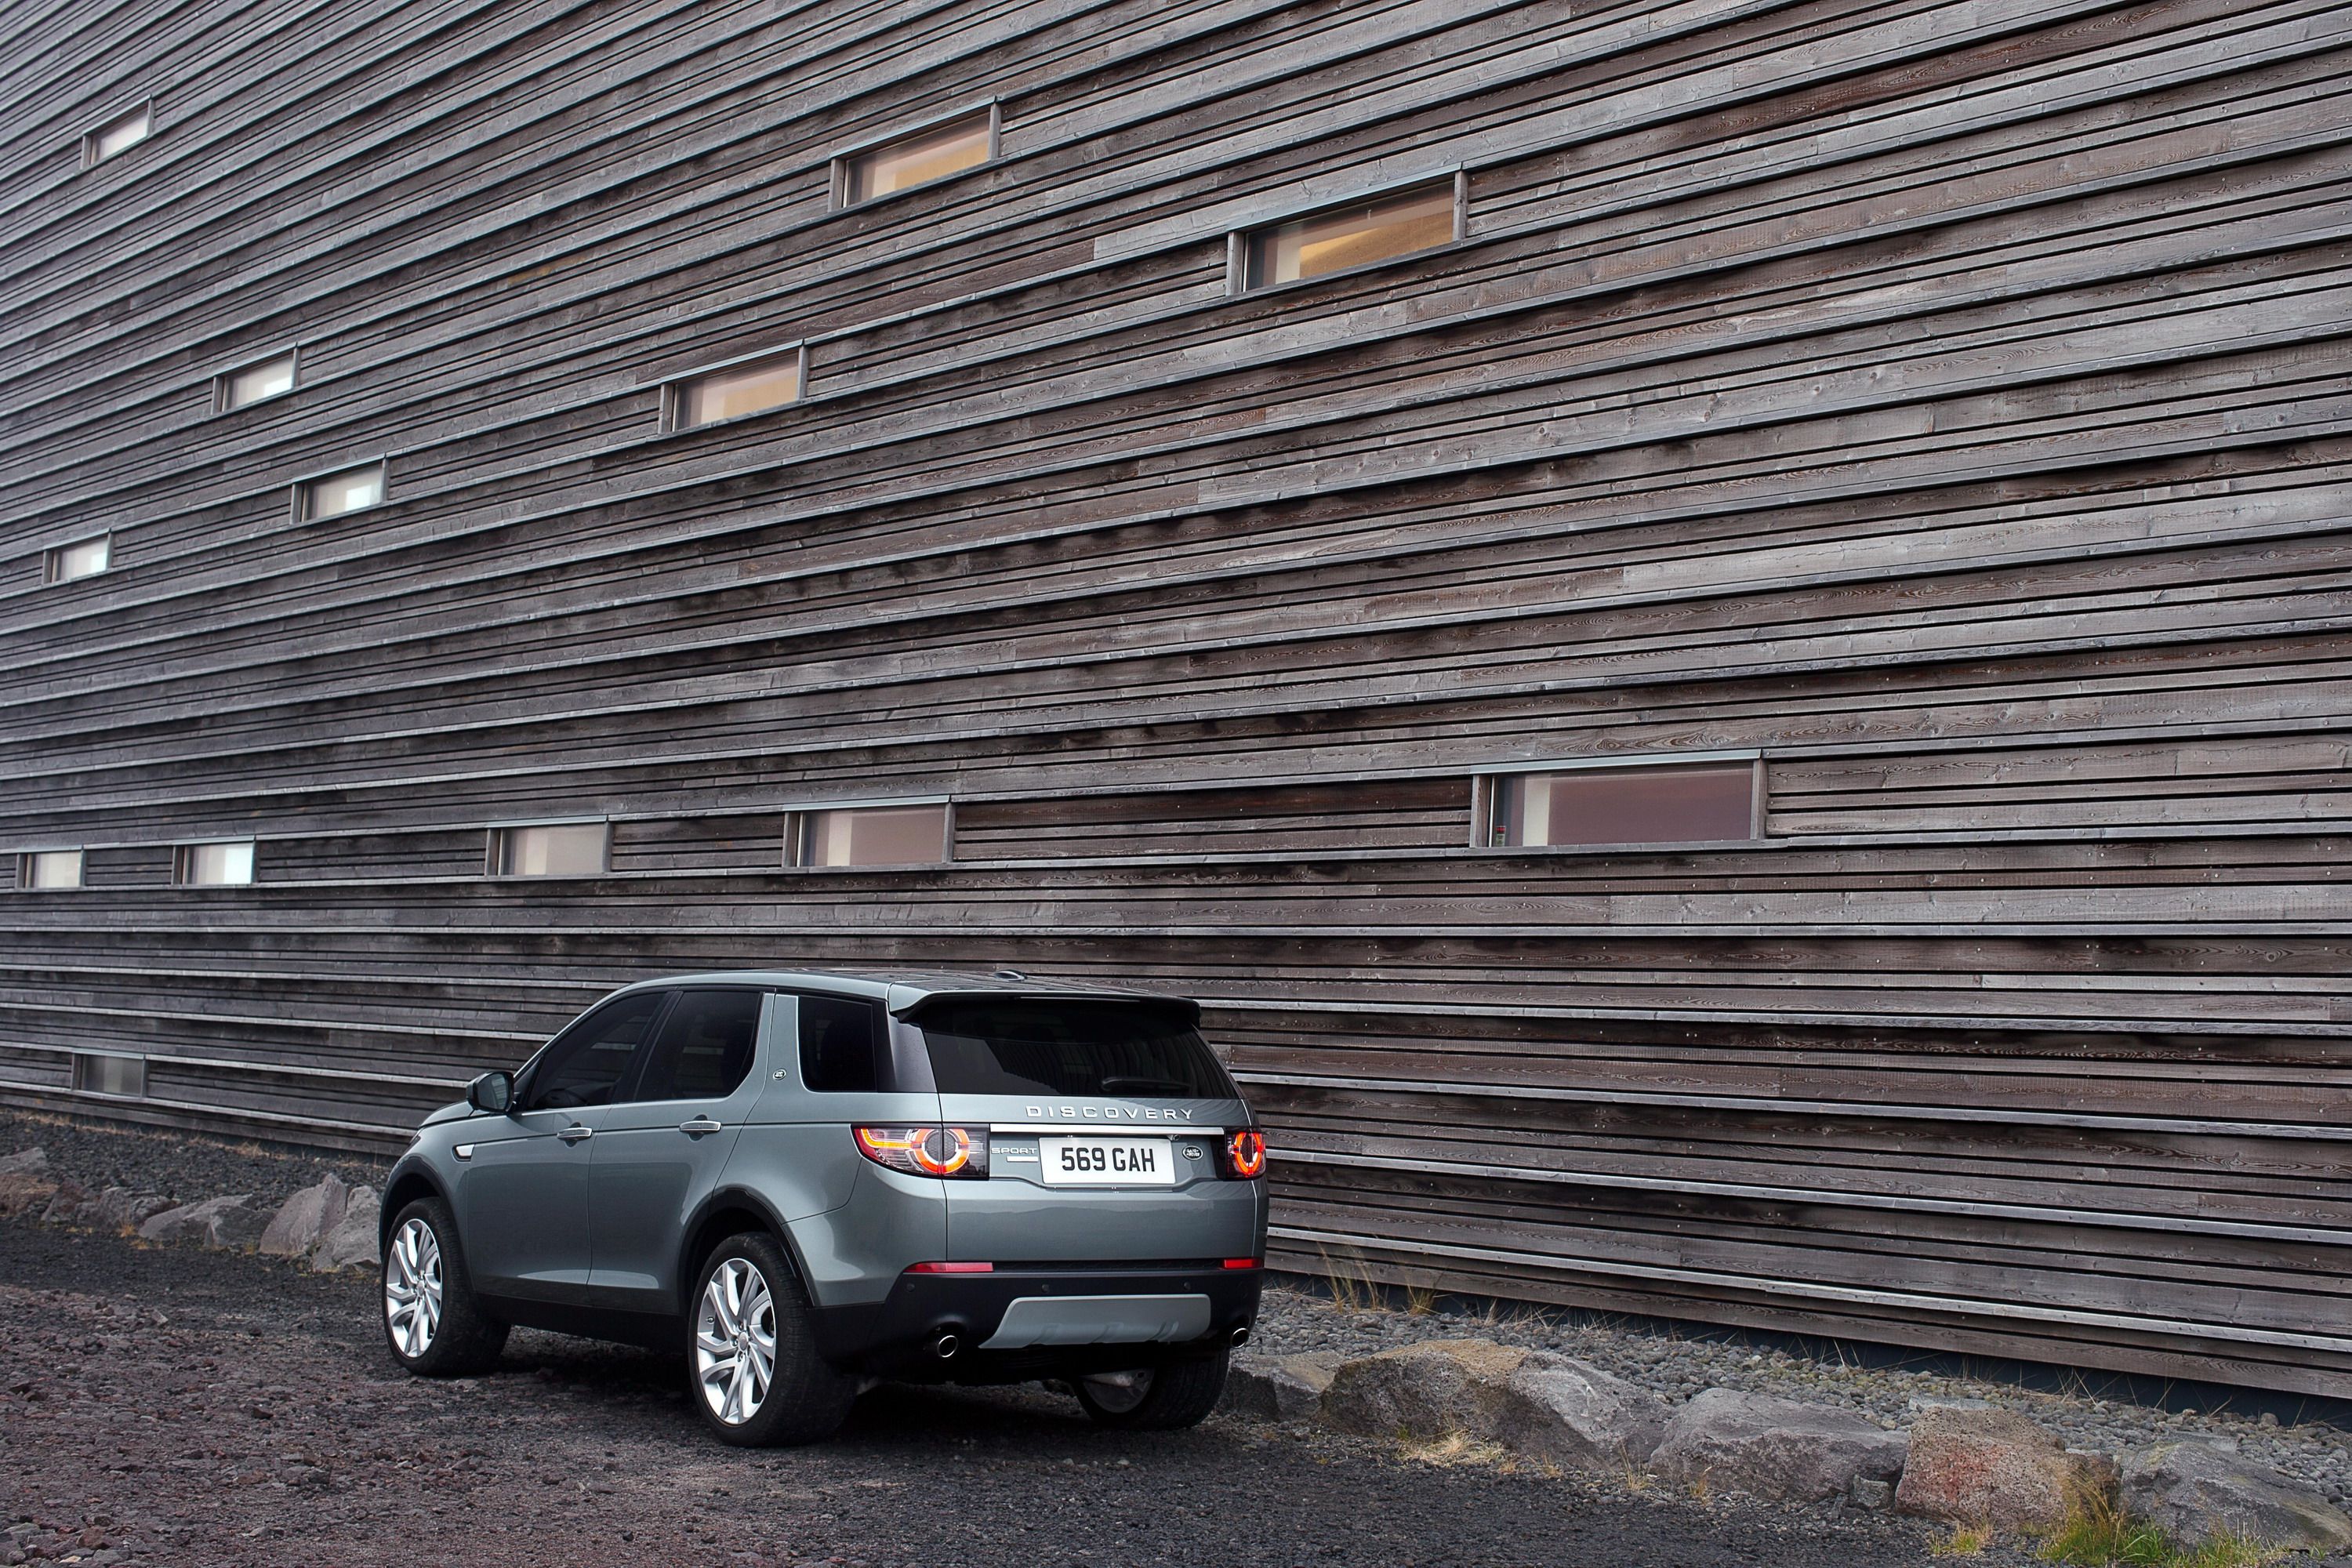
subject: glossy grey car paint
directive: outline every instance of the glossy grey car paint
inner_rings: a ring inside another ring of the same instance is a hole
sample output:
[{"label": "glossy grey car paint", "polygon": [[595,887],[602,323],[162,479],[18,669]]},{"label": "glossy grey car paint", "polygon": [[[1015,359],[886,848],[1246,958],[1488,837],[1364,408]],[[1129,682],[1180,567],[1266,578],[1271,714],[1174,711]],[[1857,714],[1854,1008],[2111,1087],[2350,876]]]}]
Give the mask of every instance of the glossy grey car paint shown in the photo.
[{"label": "glossy grey car paint", "polygon": [[[888,1050],[903,1060],[920,1057],[922,1038],[900,1019],[941,997],[1179,1003],[1087,988],[961,975],[863,976],[797,972],[744,972],[682,976],[625,988],[582,1016],[517,1075],[519,1110],[493,1115],[456,1104],[430,1116],[388,1184],[384,1222],[426,1189],[448,1199],[484,1310],[499,1320],[662,1344],[676,1342],[701,1255],[725,1235],[756,1225],[780,1236],[822,1324],[821,1342],[836,1360],[903,1375],[1018,1376],[1030,1363],[969,1352],[954,1366],[926,1365],[927,1348],[944,1326],[975,1347],[991,1342],[1013,1300],[1067,1302],[1023,1313],[1085,1317],[1076,1301],[1176,1295],[1213,1300],[1203,1334],[1221,1342],[1255,1315],[1258,1276],[1217,1278],[1219,1260],[1263,1258],[1265,1182],[1224,1177],[1218,1150],[1224,1132],[1254,1125],[1242,1100],[943,1095],[932,1090],[827,1091],[809,1087],[801,1069],[799,1012],[803,997],[869,998],[890,1014]],[[657,1025],[681,996],[712,992],[757,996],[759,1022],[750,1070],[728,1094],[535,1109],[534,1070],[577,1031],[660,996]],[[1169,1188],[1047,1188],[1036,1163],[1039,1137],[1079,1131],[1162,1134],[1173,1138],[1182,1175]],[[856,1151],[851,1127],[894,1123],[995,1127],[987,1180],[947,1180],[886,1170]],[[998,1281],[908,1279],[910,1264],[983,1260],[1011,1268]],[[1108,1365],[1177,1343],[1164,1338],[1104,1345],[1095,1359]],[[1119,1335],[1152,1314],[1098,1306],[1101,1331]]]}]

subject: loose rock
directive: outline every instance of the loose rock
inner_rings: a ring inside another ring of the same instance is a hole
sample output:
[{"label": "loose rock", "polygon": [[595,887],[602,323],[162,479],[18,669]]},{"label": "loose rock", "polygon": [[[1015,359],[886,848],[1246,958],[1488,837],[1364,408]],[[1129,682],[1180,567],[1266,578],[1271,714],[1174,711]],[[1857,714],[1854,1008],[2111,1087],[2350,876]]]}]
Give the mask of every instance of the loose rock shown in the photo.
[{"label": "loose rock", "polygon": [[334,1227],[326,1234],[311,1256],[310,1267],[316,1271],[331,1272],[346,1268],[374,1268],[381,1260],[381,1251],[378,1229],[380,1201],[373,1190],[361,1189],[352,1192],[342,1215]]},{"label": "loose rock", "polygon": [[155,1215],[175,1206],[173,1199],[160,1194],[135,1193],[121,1187],[111,1185],[93,1198],[70,1183],[64,1183],[43,1215],[44,1221],[118,1232],[131,1232]]},{"label": "loose rock", "polygon": [[2147,1519],[2180,1542],[2197,1545],[2217,1535],[2251,1537],[2268,1545],[2330,1552],[2352,1548],[2352,1519],[2311,1489],[2291,1484],[2275,1471],[2244,1458],[2229,1444],[2200,1441],[2161,1444],[2131,1458],[2123,1474],[2123,1500],[2132,1514]]},{"label": "loose rock", "polygon": [[1906,1461],[1895,1496],[1901,1510],[1960,1525],[2004,1530],[2048,1530],[2061,1524],[2078,1498],[2112,1493],[2116,1482],[2113,1463],[2105,1457],[2070,1452],[2057,1436],[2022,1415],[1999,1408],[1944,1408],[1927,1409],[1911,1430]]},{"label": "loose rock", "polygon": [[0,1218],[11,1218],[42,1210],[53,1200],[59,1189],[58,1182],[36,1170],[0,1171]]},{"label": "loose rock", "polygon": [[1642,1461],[1654,1447],[1667,1419],[1664,1403],[1646,1391],[1570,1358],[1475,1340],[1431,1342],[1344,1363],[1321,1399],[1323,1417],[1329,1426],[1370,1436],[1441,1437],[1458,1433],[1570,1467],[1606,1471]]},{"label": "loose rock", "polygon": [[308,1255],[342,1221],[353,1188],[332,1174],[289,1198],[272,1217],[259,1241],[258,1250],[267,1255],[291,1258]]},{"label": "loose rock", "polygon": [[45,1148],[34,1146],[0,1158],[0,1175],[22,1174],[45,1177],[50,1173],[50,1164]]},{"label": "loose rock", "polygon": [[1650,1463],[1654,1474],[1677,1484],[1705,1483],[1714,1489],[1744,1492],[1766,1500],[1814,1501],[1853,1491],[1858,1479],[1890,1484],[1903,1472],[1907,1439],[1902,1433],[1885,1430],[1847,1410],[1718,1388],[1703,1392],[1675,1414]]},{"label": "loose rock", "polygon": [[152,1242],[194,1242],[215,1248],[244,1248],[258,1240],[268,1225],[270,1216],[251,1205],[249,1194],[211,1198],[165,1210],[152,1216],[138,1226],[139,1236]]},{"label": "loose rock", "polygon": [[1321,1400],[1341,1362],[1339,1357],[1311,1354],[1274,1357],[1244,1354],[1232,1361],[1221,1405],[1242,1415],[1279,1421],[1314,1420],[1319,1415]]}]

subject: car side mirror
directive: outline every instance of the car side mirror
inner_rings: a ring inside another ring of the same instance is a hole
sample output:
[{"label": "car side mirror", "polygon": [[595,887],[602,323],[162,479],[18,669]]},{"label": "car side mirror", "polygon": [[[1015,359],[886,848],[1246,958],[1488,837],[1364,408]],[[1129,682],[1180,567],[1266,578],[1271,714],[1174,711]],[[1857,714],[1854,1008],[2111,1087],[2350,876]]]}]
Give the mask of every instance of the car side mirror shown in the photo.
[{"label": "car side mirror", "polygon": [[504,1114],[511,1109],[514,1096],[513,1075],[501,1069],[479,1075],[468,1084],[466,1096],[468,1105],[478,1111],[491,1114]]}]

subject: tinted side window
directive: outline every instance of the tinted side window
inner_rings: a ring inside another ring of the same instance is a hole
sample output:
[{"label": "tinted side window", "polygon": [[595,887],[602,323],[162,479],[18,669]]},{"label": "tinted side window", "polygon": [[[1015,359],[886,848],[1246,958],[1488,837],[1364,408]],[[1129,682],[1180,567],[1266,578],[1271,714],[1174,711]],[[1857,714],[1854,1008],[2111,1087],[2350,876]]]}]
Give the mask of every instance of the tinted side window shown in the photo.
[{"label": "tinted side window", "polygon": [[638,1048],[645,1041],[670,993],[647,991],[623,997],[593,1012],[557,1037],[534,1072],[523,1110],[572,1109],[610,1104]]},{"label": "tinted side window", "polygon": [[835,1092],[875,1091],[884,1085],[879,1058],[883,1044],[882,1012],[877,1004],[856,999],[803,995],[798,999],[801,1073],[808,1089]]},{"label": "tinted side window", "polygon": [[634,1099],[640,1100],[724,1099],[741,1083],[752,1062],[763,995],[755,990],[685,990],[662,1026]]}]

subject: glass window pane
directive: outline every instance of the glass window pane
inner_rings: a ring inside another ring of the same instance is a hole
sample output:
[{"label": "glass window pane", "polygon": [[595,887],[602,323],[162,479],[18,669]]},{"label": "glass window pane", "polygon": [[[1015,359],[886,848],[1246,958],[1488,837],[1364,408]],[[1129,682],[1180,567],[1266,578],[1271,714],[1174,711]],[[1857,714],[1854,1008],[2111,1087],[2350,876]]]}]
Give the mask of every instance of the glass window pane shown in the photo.
[{"label": "glass window pane", "polygon": [[310,481],[306,489],[305,518],[320,519],[340,515],[379,504],[383,497],[383,468],[380,464],[350,470]]},{"label": "glass window pane", "polygon": [[1121,1003],[1000,1000],[936,1002],[916,1015],[940,1093],[962,1094],[1226,1099],[1237,1095],[1229,1079],[1189,1021],[1164,1009]]},{"label": "glass window pane", "polygon": [[690,427],[781,407],[797,400],[800,391],[800,358],[796,350],[792,354],[700,378],[684,384],[677,415],[679,427]]},{"label": "glass window pane", "polygon": [[1701,842],[1749,839],[1753,837],[1754,764],[1740,762],[1706,764],[1586,768],[1555,773],[1498,775],[1493,779],[1488,843],[1496,847]]},{"label": "glass window pane", "polygon": [[509,876],[561,876],[602,874],[606,868],[606,826],[599,823],[519,826],[496,830],[498,874]]},{"label": "glass window pane", "polygon": [[639,1100],[721,1100],[731,1094],[751,1070],[763,997],[758,991],[694,989],[684,991],[664,1024],[633,1098]]},{"label": "glass window pane", "polygon": [[226,380],[223,400],[225,408],[235,408],[289,392],[296,384],[296,356],[288,354],[233,374]]},{"label": "glass window pane", "polygon": [[254,880],[255,845],[250,841],[191,845],[182,847],[183,882],[194,885],[246,885]]},{"label": "glass window pane", "polygon": [[151,111],[146,106],[142,107],[93,133],[91,138],[89,162],[101,162],[146,139],[151,130]]},{"label": "glass window pane", "polygon": [[1448,183],[1293,220],[1253,234],[1247,240],[1245,287],[1253,289],[1301,279],[1444,246],[1454,238],[1454,188]]},{"label": "glass window pane", "polygon": [[79,848],[33,852],[23,857],[22,880],[25,886],[33,889],[71,889],[82,886],[83,853]]},{"label": "glass window pane", "polygon": [[804,995],[798,999],[800,1056],[803,1081],[808,1089],[824,1092],[871,1092],[885,1087],[880,1065],[884,1038],[881,1011],[876,1004],[855,999]]},{"label": "glass window pane", "polygon": [[58,548],[51,552],[48,574],[50,582],[67,582],[97,574],[107,570],[110,561],[110,536],[101,536]]},{"label": "glass window pane", "polygon": [[987,110],[844,159],[843,201],[853,204],[934,181],[986,162],[990,153],[991,117]]},{"label": "glass window pane", "polygon": [[560,1034],[547,1047],[524,1090],[523,1110],[572,1109],[609,1104],[668,994],[666,991],[635,993],[600,1007]]},{"label": "glass window pane", "polygon": [[144,1096],[146,1084],[144,1058],[94,1054],[77,1054],[74,1063],[75,1088],[83,1091],[122,1096]]},{"label": "glass window pane", "polygon": [[946,858],[947,808],[943,803],[909,806],[815,810],[800,814],[795,865],[828,867],[908,865],[939,863]]}]

